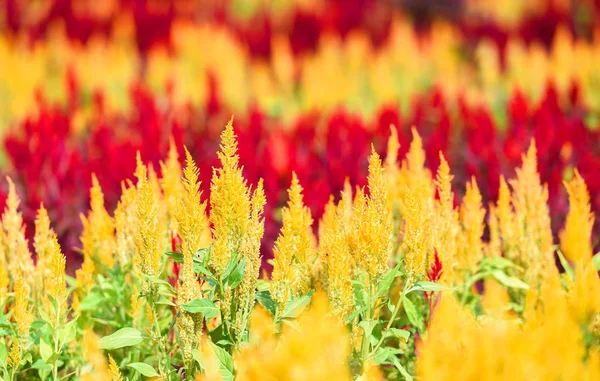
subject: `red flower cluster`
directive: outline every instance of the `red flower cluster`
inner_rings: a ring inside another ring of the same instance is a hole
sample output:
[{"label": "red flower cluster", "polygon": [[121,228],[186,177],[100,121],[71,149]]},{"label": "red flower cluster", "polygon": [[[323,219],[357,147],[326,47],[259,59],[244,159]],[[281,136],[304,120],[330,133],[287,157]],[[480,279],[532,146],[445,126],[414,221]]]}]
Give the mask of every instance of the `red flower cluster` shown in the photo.
[{"label": "red flower cluster", "polygon": [[[542,180],[549,184],[550,204],[555,232],[561,228],[556,221],[562,221],[569,206],[560,181],[577,166],[589,187],[594,210],[600,210],[600,180],[596,175],[600,167],[600,132],[584,127],[585,111],[575,96],[567,105],[560,105],[555,90],[550,86],[543,101],[538,105],[532,105],[519,93],[513,94],[506,111],[508,117],[504,130],[498,127],[490,111],[483,107],[472,107],[458,99],[447,99],[437,90],[415,100],[410,115],[401,115],[396,104],[382,107],[377,117],[367,121],[342,109],[330,114],[309,113],[301,116],[290,126],[280,126],[281,121],[270,117],[256,109],[235,117],[236,132],[239,136],[239,153],[245,175],[252,184],[263,178],[267,197],[265,247],[270,248],[279,231],[279,207],[284,205],[292,171],[296,172],[307,196],[306,203],[318,219],[330,194],[338,195],[347,177],[354,184],[366,184],[367,163],[371,142],[379,152],[384,152],[391,124],[399,126],[402,157],[409,147],[410,126],[416,126],[424,141],[427,165],[434,170],[439,163],[438,152],[443,150],[455,175],[458,196],[463,193],[462,187],[471,176],[476,176],[485,201],[493,201],[497,196],[499,174],[511,177],[532,137],[536,139],[539,153],[539,170]],[[84,132],[72,130],[77,107],[57,108],[40,101],[40,113],[16,125],[3,139],[11,174],[20,187],[25,219],[32,229],[35,212],[42,201],[48,209],[64,249],[72,256],[81,228],[78,214],[87,210],[91,173],[95,172],[103,188],[109,210],[115,207],[122,180],[133,175],[136,151],[156,168],[167,152],[170,138],[188,147],[199,165],[204,194],[208,196],[212,167],[217,165],[218,135],[231,114],[220,107],[216,91],[205,108],[176,110],[168,103],[165,108],[145,87],[137,86],[131,90],[132,107],[130,112],[109,117],[104,114],[100,94],[96,97],[94,121]],[[458,113],[451,113],[449,103],[460,105]]]}]

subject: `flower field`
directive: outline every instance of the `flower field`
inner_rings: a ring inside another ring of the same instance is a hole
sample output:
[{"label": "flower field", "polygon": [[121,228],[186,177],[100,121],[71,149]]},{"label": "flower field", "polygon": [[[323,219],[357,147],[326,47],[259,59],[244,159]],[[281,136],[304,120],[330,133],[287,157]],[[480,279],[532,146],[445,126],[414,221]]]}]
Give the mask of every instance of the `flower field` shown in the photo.
[{"label": "flower field", "polygon": [[103,2],[77,0],[9,1],[0,2],[0,202],[4,207],[0,220],[0,380],[600,380],[600,227],[595,223],[600,204],[600,3],[592,1],[382,0],[219,0],[114,0]]}]

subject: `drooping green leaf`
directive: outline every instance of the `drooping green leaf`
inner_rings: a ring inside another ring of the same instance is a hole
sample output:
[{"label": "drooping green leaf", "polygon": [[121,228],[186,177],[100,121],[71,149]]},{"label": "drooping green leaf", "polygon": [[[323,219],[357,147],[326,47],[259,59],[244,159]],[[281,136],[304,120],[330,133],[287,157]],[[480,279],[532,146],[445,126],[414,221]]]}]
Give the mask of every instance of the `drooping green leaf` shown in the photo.
[{"label": "drooping green leaf", "polygon": [[237,266],[236,266],[227,279],[228,284],[231,288],[235,288],[236,287],[242,282],[246,265],[246,258],[244,257]]},{"label": "drooping green leaf", "polygon": [[52,346],[43,339],[42,340],[41,338],[39,347],[40,349],[40,355],[42,359],[45,363],[48,363],[48,359],[52,356],[53,352],[53,350]]},{"label": "drooping green leaf", "polygon": [[265,290],[261,291],[256,292],[256,299],[259,303],[262,306],[266,309],[273,315],[275,315],[276,311],[276,305],[272,298],[272,297],[269,290]]},{"label": "drooping green leaf", "polygon": [[116,349],[136,345],[143,341],[144,337],[141,332],[134,328],[130,327],[126,327],[120,329],[114,333],[110,335],[104,337],[100,339],[100,344],[101,348],[108,350]]},{"label": "drooping green leaf", "polygon": [[141,374],[146,377],[157,377],[160,375],[156,371],[152,366],[145,363],[137,362],[135,363],[131,363],[127,365],[129,367],[136,370],[137,371]]},{"label": "drooping green leaf", "polygon": [[405,295],[411,293],[409,292],[418,291],[422,291],[426,292],[435,291],[440,291],[446,289],[446,287],[437,283],[432,282],[428,281],[418,281],[411,287],[405,292]]},{"label": "drooping green leaf", "polygon": [[564,255],[561,250],[556,250],[557,255],[563,268],[565,272],[571,279],[575,279],[575,274],[573,269],[569,262]]},{"label": "drooping green leaf", "polygon": [[176,291],[174,288],[168,281],[164,280],[152,275],[142,274],[146,279],[152,283],[160,285],[165,287],[172,292],[175,293]]},{"label": "drooping green leaf", "polygon": [[222,375],[225,380],[231,381],[234,379],[233,372],[234,371],[233,366],[233,360],[230,354],[226,351],[212,342],[213,341],[208,341],[208,342],[215,354],[219,360],[220,364],[220,370]]},{"label": "drooping green leaf", "polygon": [[411,332],[403,329],[393,328],[393,327],[386,331],[386,336],[390,337],[394,337],[399,339],[403,339],[406,341],[408,341]]},{"label": "drooping green leaf", "polygon": [[370,359],[373,364],[377,365],[381,364],[387,359],[390,354],[389,348],[387,347],[379,347],[375,353],[371,355]]},{"label": "drooping green leaf", "polygon": [[292,319],[298,317],[310,302],[312,297],[313,291],[312,291],[300,297],[290,300],[286,306],[281,316],[281,319]]},{"label": "drooping green leaf", "polygon": [[404,309],[411,324],[419,329],[419,331],[423,331],[423,320],[417,308],[411,300],[407,296],[403,296],[402,302]]},{"label": "drooping green leaf", "polygon": [[61,347],[70,342],[75,338],[77,330],[76,324],[78,317],[76,317],[72,320],[71,320],[62,327],[59,332],[59,344]]},{"label": "drooping green leaf", "polygon": [[168,251],[164,253],[164,254],[172,259],[173,259],[174,262],[179,263],[183,263],[184,259],[183,253],[179,252]]},{"label": "drooping green leaf", "polygon": [[380,281],[377,286],[376,297],[377,298],[381,297],[387,294],[394,280],[399,274],[399,263],[397,266],[390,270],[384,275]]},{"label": "drooping green leaf", "polygon": [[530,288],[526,283],[514,276],[509,276],[500,270],[492,271],[492,274],[502,285],[506,287],[526,290]]},{"label": "drooping green leaf", "polygon": [[207,318],[214,318],[218,316],[218,308],[212,301],[207,298],[199,298],[194,300],[187,304],[181,305],[181,308],[186,311],[192,313],[201,313]]},{"label": "drooping green leaf", "polygon": [[405,367],[401,364],[398,358],[394,356],[391,356],[390,358],[392,365],[393,363],[405,379],[407,381],[413,381],[413,377],[409,374]]},{"label": "drooping green leaf", "polygon": [[596,253],[592,258],[592,262],[594,265],[596,269],[596,270],[600,271],[600,253]]}]

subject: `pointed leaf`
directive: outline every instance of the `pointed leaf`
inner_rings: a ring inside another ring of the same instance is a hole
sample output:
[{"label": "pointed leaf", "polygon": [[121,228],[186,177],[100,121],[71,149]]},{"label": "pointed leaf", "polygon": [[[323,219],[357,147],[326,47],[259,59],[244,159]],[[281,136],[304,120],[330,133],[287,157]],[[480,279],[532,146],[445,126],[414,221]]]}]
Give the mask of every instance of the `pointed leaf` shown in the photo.
[{"label": "pointed leaf", "polygon": [[308,293],[300,297],[293,299],[289,301],[284,310],[283,314],[281,316],[281,320],[286,318],[291,319],[295,318],[300,315],[305,308],[310,303],[313,292],[312,290]]},{"label": "pointed leaf", "polygon": [[143,341],[144,337],[142,336],[141,332],[134,328],[130,327],[126,327],[121,329],[110,335],[104,337],[100,339],[100,344],[101,348],[109,350],[114,349],[136,345]]},{"label": "pointed leaf", "polygon": [[207,318],[214,318],[218,316],[218,308],[212,301],[207,298],[198,298],[187,304],[181,305],[181,308],[186,311],[192,313],[202,313]]},{"label": "pointed leaf", "polygon": [[147,377],[156,377],[160,376],[152,366],[145,363],[137,362],[135,363],[131,363],[127,365],[129,367],[134,369],[144,376]]}]

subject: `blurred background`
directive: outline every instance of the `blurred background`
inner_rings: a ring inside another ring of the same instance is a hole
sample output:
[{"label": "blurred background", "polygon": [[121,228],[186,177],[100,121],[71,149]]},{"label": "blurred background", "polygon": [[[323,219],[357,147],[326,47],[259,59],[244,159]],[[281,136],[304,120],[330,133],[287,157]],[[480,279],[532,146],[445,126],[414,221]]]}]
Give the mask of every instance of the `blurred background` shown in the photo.
[{"label": "blurred background", "polygon": [[[228,0],[0,0],[0,174],[11,176],[16,183],[29,236],[33,231],[34,214],[42,201],[48,209],[71,268],[77,267],[80,227],[79,214],[88,210],[91,173],[96,173],[105,194],[108,211],[115,209],[123,179],[132,178],[137,150],[158,171],[173,138],[181,152],[184,143],[199,164],[205,197],[216,158],[219,133],[232,115],[239,138],[240,154],[245,176],[252,184],[264,177],[267,200],[264,252],[266,259],[280,228],[280,207],[285,204],[292,171],[296,171],[315,219],[319,218],[330,194],[338,195],[346,178],[358,185],[365,184],[370,143],[384,156],[391,123],[399,128],[402,156],[410,145],[412,125],[423,138],[427,166],[434,171],[439,163],[438,152],[443,150],[455,175],[457,201],[462,195],[465,181],[475,175],[487,204],[497,197],[500,174],[510,177],[533,136],[538,147],[540,175],[548,185],[554,232],[559,231],[569,205],[562,184],[578,168],[589,186],[594,210],[600,210],[600,0]],[[8,187],[3,180],[0,192],[2,204]]]}]

